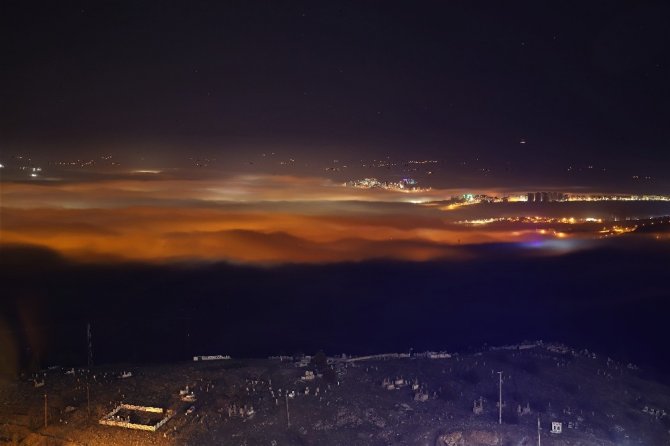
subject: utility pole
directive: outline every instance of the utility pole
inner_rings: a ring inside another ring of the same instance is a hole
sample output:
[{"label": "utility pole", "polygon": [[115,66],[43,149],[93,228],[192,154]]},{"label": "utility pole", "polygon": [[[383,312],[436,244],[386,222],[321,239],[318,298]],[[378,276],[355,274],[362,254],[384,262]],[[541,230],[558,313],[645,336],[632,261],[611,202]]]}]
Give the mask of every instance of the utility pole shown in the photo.
[{"label": "utility pole", "polygon": [[90,393],[89,384],[88,381],[86,385],[87,401],[87,417],[90,418]]},{"label": "utility pole", "polygon": [[290,428],[290,419],[289,410],[288,399],[288,395],[286,392],[285,396],[287,415],[287,427]]},{"label": "utility pole", "polygon": [[541,434],[540,417],[538,414],[537,423],[537,445],[540,446],[541,446]]},{"label": "utility pole", "polygon": [[496,372],[499,374],[499,405],[498,403],[499,409],[499,424],[502,424],[502,375],[503,371]]},{"label": "utility pole", "polygon": [[44,427],[47,428],[48,424],[48,418],[47,399],[47,395],[45,392],[44,397]]},{"label": "utility pole", "polygon": [[93,351],[92,336],[91,325],[89,321],[87,324],[87,341],[88,347],[87,362],[89,371],[93,364]]}]

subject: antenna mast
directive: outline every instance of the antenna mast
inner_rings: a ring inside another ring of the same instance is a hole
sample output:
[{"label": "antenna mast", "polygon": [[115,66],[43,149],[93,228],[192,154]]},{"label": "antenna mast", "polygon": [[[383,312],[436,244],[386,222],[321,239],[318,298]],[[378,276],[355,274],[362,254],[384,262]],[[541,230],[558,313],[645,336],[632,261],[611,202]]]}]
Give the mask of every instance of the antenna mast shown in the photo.
[{"label": "antenna mast", "polygon": [[93,351],[92,336],[91,325],[89,321],[87,324],[87,341],[88,347],[87,362],[89,370],[92,367],[93,363]]},{"label": "antenna mast", "polygon": [[502,424],[502,375],[503,371],[496,372],[499,374],[499,405],[498,403],[499,409],[499,424]]}]

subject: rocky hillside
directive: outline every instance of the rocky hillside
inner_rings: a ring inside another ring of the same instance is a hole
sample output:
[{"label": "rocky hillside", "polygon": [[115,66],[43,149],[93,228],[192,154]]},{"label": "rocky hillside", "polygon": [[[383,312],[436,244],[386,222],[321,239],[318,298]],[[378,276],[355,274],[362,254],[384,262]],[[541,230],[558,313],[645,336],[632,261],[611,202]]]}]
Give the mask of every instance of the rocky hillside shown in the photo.
[{"label": "rocky hillside", "polygon": [[[18,381],[4,381],[0,387],[0,444],[41,445],[363,445],[417,445],[438,446],[491,445],[537,445],[539,418],[541,445],[670,445],[670,387],[653,380],[645,370],[585,351],[579,352],[564,346],[532,343],[503,347],[466,355],[391,355],[362,358],[326,358],[321,355],[299,361],[291,358],[203,361],[164,366],[101,366],[90,370],[53,368]],[[120,422],[154,424],[165,415],[170,419],[155,432],[103,425],[98,421],[122,403],[163,408],[167,412],[153,416],[123,409],[111,418]],[[502,425],[498,418],[499,378],[502,371]],[[552,433],[552,423],[560,423],[561,433]],[[45,398],[48,418],[45,427]]]}]

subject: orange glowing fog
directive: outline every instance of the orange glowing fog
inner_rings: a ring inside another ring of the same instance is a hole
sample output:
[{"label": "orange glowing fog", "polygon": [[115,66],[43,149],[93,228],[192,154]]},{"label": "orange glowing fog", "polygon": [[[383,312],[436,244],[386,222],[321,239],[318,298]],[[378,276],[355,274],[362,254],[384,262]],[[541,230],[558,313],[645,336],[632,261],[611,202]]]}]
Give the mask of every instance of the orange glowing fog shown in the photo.
[{"label": "orange glowing fog", "polygon": [[[0,241],[5,244],[26,244],[47,247],[78,260],[101,259],[158,262],[176,260],[219,260],[256,263],[319,262],[356,261],[381,258],[418,261],[465,255],[460,245],[515,239],[509,232],[484,231],[458,227],[447,222],[444,211],[406,202],[407,198],[379,191],[352,190],[323,180],[287,177],[234,177],[218,181],[178,180],[120,181],[39,184],[9,183],[2,185],[2,212],[0,224]],[[444,199],[438,190],[421,200]]]}]

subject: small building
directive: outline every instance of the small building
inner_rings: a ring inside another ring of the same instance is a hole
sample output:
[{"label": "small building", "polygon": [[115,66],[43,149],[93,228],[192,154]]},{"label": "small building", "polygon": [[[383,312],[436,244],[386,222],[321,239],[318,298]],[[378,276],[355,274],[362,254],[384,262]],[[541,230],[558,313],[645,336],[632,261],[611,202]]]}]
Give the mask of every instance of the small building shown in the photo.
[{"label": "small building", "polygon": [[562,423],[560,422],[552,421],[551,428],[551,433],[556,434],[561,434],[562,432]]}]

